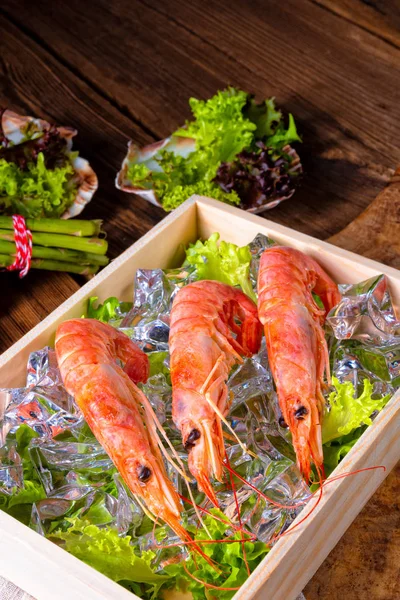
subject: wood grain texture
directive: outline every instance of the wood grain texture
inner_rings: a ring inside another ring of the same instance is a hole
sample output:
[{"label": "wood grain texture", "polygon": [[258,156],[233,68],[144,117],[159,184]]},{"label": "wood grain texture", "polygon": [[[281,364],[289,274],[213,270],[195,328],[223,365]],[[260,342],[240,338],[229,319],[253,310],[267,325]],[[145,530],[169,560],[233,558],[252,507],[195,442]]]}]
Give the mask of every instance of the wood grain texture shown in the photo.
[{"label": "wood grain texture", "polygon": [[396,268],[400,268],[400,167],[396,171],[388,185],[384,188],[373,202],[368,206],[366,210],[353,221],[348,226],[327,240],[331,243],[364,256],[381,261]]},{"label": "wood grain texture", "polygon": [[306,587],[304,593],[307,600],[344,600],[399,600],[400,594],[400,462],[380,487],[356,519]]},{"label": "wood grain texture", "polygon": [[306,172],[302,190],[272,212],[272,219],[318,237],[326,237],[340,230],[363,210],[388,180],[392,168],[400,159],[395,123],[399,122],[400,112],[396,89],[400,86],[400,76],[396,66],[400,60],[400,51],[366,31],[321,7],[306,1],[290,0],[283,2],[257,0],[253,2],[198,0],[183,3],[178,0],[153,1],[97,0],[95,10],[90,11],[90,4],[72,0],[58,10],[45,0],[38,0],[34,3],[4,0],[2,7],[17,22],[22,23],[44,45],[95,88],[103,90],[109,100],[162,139],[189,117],[188,96],[206,97],[230,83],[255,92],[259,98],[274,94],[279,104],[296,115],[304,140],[301,150]]},{"label": "wood grain texture", "polygon": [[[189,96],[206,97],[230,83],[256,93],[259,99],[274,94],[279,105],[295,114],[304,142],[299,149],[305,168],[303,186],[292,198],[264,216],[324,240],[336,234],[363,212],[389,181],[400,160],[398,139],[400,74],[399,5],[395,0],[256,0],[252,2],[199,0],[112,0],[54,2],[43,1],[3,0],[1,7],[2,50],[0,60],[0,105],[7,105],[26,114],[33,114],[79,128],[76,146],[99,174],[100,188],[82,217],[105,219],[112,258],[116,256],[163,217],[163,211],[114,189],[114,179],[130,137],[141,145],[165,136],[190,116],[187,101]],[[368,582],[368,600],[397,600],[399,596],[384,596],[398,576],[393,548],[399,527],[389,520],[389,506],[395,502],[392,484],[384,483],[376,498],[382,504],[380,493],[387,494],[386,510],[372,510],[371,525],[388,541],[379,545],[383,558],[372,563],[367,551],[355,551],[352,576],[342,564],[358,543],[362,544],[366,520],[358,519],[307,588],[307,600],[332,600],[356,590],[350,600],[360,599],[363,582]],[[3,292],[0,298],[0,352],[38,323],[83,283],[83,278],[60,274],[33,272],[21,282],[15,274],[3,273]],[[379,250],[373,257],[398,265]],[[354,227],[346,238],[362,239]],[[387,534],[390,522],[395,528],[391,535]]]},{"label": "wood grain texture", "polygon": [[[109,254],[112,258],[118,255],[153,226],[163,215],[163,211],[145,202],[138,202],[114,188],[115,173],[126,151],[126,143],[131,136],[143,144],[152,141],[150,135],[121,113],[11,23],[0,16],[2,36],[0,87],[0,105],[7,105],[24,114],[39,115],[55,123],[73,125],[79,129],[76,146],[84,157],[89,159],[99,177],[99,189],[94,200],[84,212],[84,218],[103,218],[110,245]],[[3,290],[0,299],[0,351],[4,350],[40,321],[85,282],[85,278],[66,274],[31,271],[24,280],[19,280],[17,273],[2,273]]]},{"label": "wood grain texture", "polygon": [[373,33],[382,39],[387,41],[397,47],[400,47],[400,3],[396,0],[312,0],[317,4],[324,7],[347,20]]}]

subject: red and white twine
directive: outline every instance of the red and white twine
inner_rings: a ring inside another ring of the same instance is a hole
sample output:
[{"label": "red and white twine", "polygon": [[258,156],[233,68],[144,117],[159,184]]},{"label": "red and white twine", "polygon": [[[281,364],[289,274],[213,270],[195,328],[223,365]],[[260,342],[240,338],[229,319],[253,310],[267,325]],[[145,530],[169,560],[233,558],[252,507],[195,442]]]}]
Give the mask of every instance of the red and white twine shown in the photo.
[{"label": "red and white twine", "polygon": [[22,278],[28,273],[31,263],[32,253],[32,236],[31,231],[26,227],[25,217],[18,215],[13,215],[14,239],[16,246],[16,257],[12,265],[5,268],[10,271],[15,270],[20,270],[19,277]]}]

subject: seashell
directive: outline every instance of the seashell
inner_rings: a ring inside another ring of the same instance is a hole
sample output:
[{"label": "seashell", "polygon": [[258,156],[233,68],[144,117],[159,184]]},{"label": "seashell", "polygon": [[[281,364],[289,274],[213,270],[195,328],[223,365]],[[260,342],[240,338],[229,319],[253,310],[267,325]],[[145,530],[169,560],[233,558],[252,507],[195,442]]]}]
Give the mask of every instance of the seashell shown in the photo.
[{"label": "seashell", "polygon": [[146,189],[139,187],[132,186],[127,177],[127,173],[129,166],[133,163],[144,164],[153,171],[161,172],[162,170],[157,162],[153,158],[156,154],[162,150],[167,150],[172,151],[176,154],[185,157],[195,150],[195,140],[191,138],[174,136],[168,138],[140,148],[131,141],[128,142],[128,151],[123,161],[121,168],[116,177],[115,184],[118,189],[137,195],[157,206],[162,207],[155,192],[151,189]]},{"label": "seashell", "polygon": [[66,219],[78,216],[89,202],[97,189],[98,185],[98,179],[96,174],[90,166],[89,162],[85,159],[77,155],[71,162],[76,172],[80,179],[80,182],[75,199],[72,205],[63,213],[62,218]]},{"label": "seashell", "polygon": [[[1,127],[3,135],[6,139],[14,145],[23,143],[30,139],[35,139],[41,136],[44,131],[46,131],[52,127],[50,123],[43,119],[20,115],[10,110],[5,109],[1,117]],[[79,215],[92,198],[98,187],[98,179],[96,174],[90,166],[89,162],[78,155],[70,161],[74,168],[78,186],[76,197],[73,203],[64,213],[61,218],[67,219]],[[67,153],[71,153],[73,143],[72,138],[78,133],[76,129],[65,126],[60,126],[55,128],[67,142]]]},{"label": "seashell", "polygon": [[[146,146],[141,148],[136,145],[131,141],[128,142],[128,152],[124,159],[120,170],[117,174],[115,182],[116,187],[121,190],[130,193],[134,193],[149,202],[162,208],[162,205],[158,199],[156,193],[151,189],[133,186],[127,177],[128,168],[132,164],[145,164],[151,171],[161,172],[160,166],[153,158],[156,154],[162,150],[168,150],[185,157],[195,150],[195,140],[192,138],[171,136],[165,139]],[[286,195],[269,201],[262,205],[249,208],[242,208],[248,212],[254,214],[258,214],[275,207],[283,201],[288,199],[294,194],[295,188]],[[290,169],[291,173],[300,175],[303,171],[299,155],[291,146],[287,145],[284,149],[287,154],[292,157],[292,161]]]}]

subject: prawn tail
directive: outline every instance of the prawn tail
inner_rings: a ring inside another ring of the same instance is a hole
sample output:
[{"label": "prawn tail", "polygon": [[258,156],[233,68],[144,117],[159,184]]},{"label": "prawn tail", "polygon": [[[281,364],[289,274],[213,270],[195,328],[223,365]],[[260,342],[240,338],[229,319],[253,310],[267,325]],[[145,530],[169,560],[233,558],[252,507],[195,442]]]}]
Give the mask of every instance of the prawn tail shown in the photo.
[{"label": "prawn tail", "polygon": [[[237,298],[233,303],[228,319],[231,330],[236,334],[236,346],[239,353],[246,356],[250,356],[258,352],[261,342],[263,328],[258,316],[256,305],[244,293],[235,290]],[[239,319],[241,324],[238,326],[234,319]]]},{"label": "prawn tail", "polygon": [[260,348],[262,335],[262,326],[259,320],[254,318],[252,318],[245,321],[242,326],[242,330],[238,338],[239,342],[243,348],[246,355],[250,356],[258,352]]},{"label": "prawn tail", "polygon": [[149,365],[147,356],[144,353],[144,359],[140,356],[134,359],[130,359],[126,362],[123,370],[135,384],[139,383],[146,383],[149,373]]}]

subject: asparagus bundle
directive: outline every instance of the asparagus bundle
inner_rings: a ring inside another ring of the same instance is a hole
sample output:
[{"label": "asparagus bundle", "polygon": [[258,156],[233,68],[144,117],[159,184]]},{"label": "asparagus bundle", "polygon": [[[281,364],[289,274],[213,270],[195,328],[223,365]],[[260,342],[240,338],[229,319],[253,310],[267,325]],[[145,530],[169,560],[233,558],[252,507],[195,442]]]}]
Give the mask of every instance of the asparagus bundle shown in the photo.
[{"label": "asparagus bundle", "polygon": [[[63,271],[87,275],[95,274],[99,268],[108,264],[109,260],[106,256],[108,245],[107,241],[99,237],[102,222],[98,220],[90,220],[31,219],[27,218],[26,225],[32,234],[32,253],[31,268],[48,270]],[[14,240],[13,221],[11,217],[0,216],[0,267],[4,268],[13,264],[16,256],[16,247]]]}]

